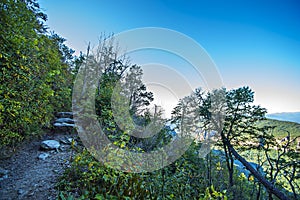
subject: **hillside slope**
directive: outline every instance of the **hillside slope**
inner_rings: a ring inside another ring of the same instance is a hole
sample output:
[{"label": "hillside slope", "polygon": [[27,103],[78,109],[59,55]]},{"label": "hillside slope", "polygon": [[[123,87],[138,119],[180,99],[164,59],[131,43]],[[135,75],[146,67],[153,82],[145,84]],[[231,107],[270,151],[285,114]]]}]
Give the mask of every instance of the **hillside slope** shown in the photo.
[{"label": "hillside slope", "polygon": [[273,132],[276,137],[281,138],[286,137],[288,132],[290,132],[291,136],[294,137],[300,136],[300,124],[298,123],[293,122],[283,121],[272,119],[267,119],[262,121],[257,125],[262,126],[275,126],[274,132]]}]

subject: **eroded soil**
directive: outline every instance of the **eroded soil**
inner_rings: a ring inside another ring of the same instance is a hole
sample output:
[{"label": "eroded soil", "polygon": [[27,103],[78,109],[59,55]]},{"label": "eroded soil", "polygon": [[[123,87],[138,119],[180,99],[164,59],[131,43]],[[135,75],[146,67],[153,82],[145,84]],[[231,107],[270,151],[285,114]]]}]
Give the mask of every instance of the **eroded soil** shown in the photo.
[{"label": "eroded soil", "polygon": [[[60,133],[48,133],[38,139],[35,139],[22,145],[15,154],[8,158],[0,159],[0,168],[8,170],[7,178],[0,181],[0,200],[25,199],[30,199],[47,200],[57,199],[58,193],[55,187],[59,177],[63,174],[64,171],[69,165],[70,158],[73,153],[71,146],[67,144],[61,144],[60,150],[44,151],[40,149],[40,145],[43,140],[52,139],[59,141],[64,138],[69,137],[75,138],[75,135]],[[39,159],[38,156],[44,152],[50,154],[45,160]]]}]

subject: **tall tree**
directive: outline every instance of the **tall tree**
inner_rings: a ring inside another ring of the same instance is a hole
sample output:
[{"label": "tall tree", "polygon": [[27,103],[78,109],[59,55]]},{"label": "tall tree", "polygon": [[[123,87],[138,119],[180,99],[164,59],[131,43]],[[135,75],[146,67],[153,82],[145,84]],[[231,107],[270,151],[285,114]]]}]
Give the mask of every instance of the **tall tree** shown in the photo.
[{"label": "tall tree", "polygon": [[142,81],[142,77],[143,73],[141,67],[136,65],[134,65],[130,67],[128,72],[123,79],[124,81],[122,85],[124,95],[129,99],[130,111],[133,113],[137,113],[139,108],[140,109],[144,108],[142,107],[150,105],[150,102],[154,100],[153,95],[153,93],[147,91],[145,84]]},{"label": "tall tree", "polygon": [[[199,152],[203,157],[209,153],[211,143],[215,141],[214,138],[219,138],[218,143],[223,149],[225,154],[226,164],[229,176],[228,177],[228,182],[231,189],[234,184],[234,160],[236,159],[240,161],[262,185],[264,185],[268,192],[276,196],[281,199],[289,199],[283,192],[276,188],[274,184],[264,177],[258,169],[254,169],[252,165],[248,162],[239,154],[237,150],[243,150],[253,148],[253,145],[258,145],[261,140],[261,134],[266,128],[257,126],[257,122],[265,118],[266,109],[253,105],[254,97],[254,92],[248,87],[239,88],[227,91],[224,89],[217,90],[210,92],[204,92],[200,89],[197,89],[188,99],[195,99],[192,102],[196,101],[198,105],[198,109],[190,108],[188,104],[183,104],[184,100],[180,102],[173,112],[173,120],[178,123],[178,127],[188,127],[189,134],[200,133],[200,137],[196,135],[196,139],[200,139],[202,144]],[[295,171],[290,175],[295,177]],[[290,165],[292,169],[297,165]]]},{"label": "tall tree", "polygon": [[254,98],[254,92],[248,87],[243,87],[233,90],[226,93],[226,101],[227,107],[225,116],[226,116],[225,120],[224,127],[221,133],[222,144],[225,152],[228,171],[229,171],[229,182],[231,186],[234,184],[233,179],[233,173],[234,169],[233,165],[234,159],[232,153],[229,148],[226,144],[225,140],[238,147],[240,146],[242,147],[251,144],[251,140],[257,133],[258,129],[255,123],[264,118],[266,111],[266,109],[260,107],[253,104]]},{"label": "tall tree", "polygon": [[[234,183],[233,175],[234,169],[234,159],[239,160],[253,175],[256,178],[263,184],[270,193],[275,195],[281,199],[288,199],[285,194],[278,189],[260,173],[258,169],[254,169],[238,152],[236,149],[242,150],[252,148],[254,144],[259,144],[259,136],[264,128],[259,128],[256,123],[264,118],[267,110],[259,106],[253,105],[254,97],[254,92],[248,87],[243,87],[225,92],[226,101],[226,105],[221,107],[225,108],[224,111],[225,117],[223,126],[220,130],[220,145],[222,146],[225,153],[226,160],[229,177],[229,185],[233,187]],[[200,114],[206,119],[207,123],[214,123],[215,121],[212,117],[211,111],[213,100],[212,102],[209,94],[207,99],[200,93],[196,92],[198,97],[204,102],[200,106]]]}]

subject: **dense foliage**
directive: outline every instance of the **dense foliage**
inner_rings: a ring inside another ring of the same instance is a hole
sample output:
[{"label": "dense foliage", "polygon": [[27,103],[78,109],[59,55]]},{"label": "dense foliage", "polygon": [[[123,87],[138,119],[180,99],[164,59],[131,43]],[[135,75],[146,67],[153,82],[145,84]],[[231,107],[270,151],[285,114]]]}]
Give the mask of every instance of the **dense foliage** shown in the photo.
[{"label": "dense foliage", "polygon": [[40,11],[39,6],[35,0],[2,0],[0,3],[0,66],[0,77],[1,81],[0,88],[0,146],[16,144],[27,136],[33,135],[35,130],[44,126],[48,126],[54,112],[64,110],[70,109],[71,95],[72,76],[70,72],[70,63],[73,51],[63,44],[64,39],[53,33],[49,34],[46,29],[44,23],[47,18],[45,14]]},{"label": "dense foliage", "polygon": [[[255,169],[265,179],[271,179],[274,186],[278,187],[288,196],[297,199],[298,170],[294,170],[285,181],[281,175],[274,177],[274,173],[279,174],[283,173],[277,162],[281,162],[282,166],[289,163],[284,169],[293,169],[298,166],[296,159],[299,153],[291,154],[287,151],[281,152],[280,148],[276,150],[283,155],[276,160],[276,155],[267,153],[271,150],[276,152],[275,147],[262,149],[259,150],[260,139],[267,141],[274,141],[271,126],[257,126],[264,119],[265,109],[253,105],[254,92],[249,88],[245,87],[234,90],[224,90],[207,93],[199,89],[193,95],[198,106],[189,110],[193,114],[184,119],[183,114],[187,109],[186,98],[182,99],[173,112],[173,121],[181,131],[194,130],[192,126],[197,123],[182,124],[186,119],[193,120],[200,117],[202,121],[202,126],[209,130],[215,127],[211,126],[214,117],[212,111],[213,99],[224,93],[222,107],[216,107],[224,113],[224,123],[221,129],[223,135],[219,140],[220,145],[215,148],[220,150],[209,151],[205,157],[199,155],[202,146],[206,145],[205,140],[195,141],[184,155],[167,167],[153,172],[135,174],[128,172],[121,172],[99,162],[85,149],[78,151],[77,155],[72,159],[72,165],[61,180],[59,186],[61,199],[69,198],[90,199],[228,199],[253,199],[253,195],[257,199],[275,198],[272,192],[265,188],[256,177],[241,166],[236,167],[236,159],[232,153],[231,148],[233,144],[243,156],[253,162],[259,163],[260,168]],[[158,117],[160,112],[149,112],[146,107],[152,99],[152,95],[146,92],[146,88],[140,80],[142,72],[137,65],[122,65],[123,60],[117,62],[111,61],[115,64],[107,65],[101,71],[101,78],[96,97],[96,111],[102,126],[113,144],[123,149],[134,151],[145,152],[159,148],[173,140],[167,129],[161,131],[154,137],[145,139],[135,138],[118,126],[113,115],[111,100],[114,91],[119,80],[125,80],[123,91],[117,91],[127,97],[130,113],[137,124],[145,126],[152,120],[156,113]],[[259,161],[255,158],[264,152],[267,156],[262,164],[262,156]],[[136,103],[132,100],[142,99],[147,96],[144,103]],[[288,148],[295,148],[294,143],[289,143]],[[227,146],[226,141],[230,141],[231,146]],[[132,81],[128,81],[127,77],[131,77]],[[181,128],[187,124],[188,128]],[[283,158],[289,161],[284,162]],[[261,170],[262,166],[265,172]]]},{"label": "dense foliage", "polygon": [[[224,89],[219,92],[206,93],[201,90],[196,90],[194,96],[198,106],[189,110],[195,112],[186,119],[201,118],[203,126],[210,130],[215,117],[212,112],[212,106],[215,95],[224,94],[225,106],[218,107],[225,113],[222,133],[213,151],[209,151],[207,156],[199,155],[202,146],[206,145],[205,140],[195,140],[186,153],[172,164],[162,169],[145,173],[131,173],[118,171],[99,162],[85,149],[81,151],[72,160],[72,165],[61,180],[59,186],[61,199],[143,199],[267,199],[277,199],[274,194],[257,179],[256,174],[249,173],[243,166],[237,166],[235,157],[232,149],[234,145],[240,154],[250,161],[258,163],[256,171],[263,180],[271,180],[272,187],[277,187],[279,192],[283,190],[283,200],[287,196],[292,199],[297,199],[299,179],[298,161],[299,153],[294,152],[295,142],[279,143],[277,147],[274,142],[280,138],[273,135],[274,126],[258,126],[264,118],[265,109],[253,105],[253,91],[247,87],[228,91]],[[123,149],[143,152],[152,150],[167,144],[172,138],[167,130],[161,131],[158,137],[142,141],[129,135],[126,131],[120,129],[114,120],[109,100],[112,96],[116,80],[104,73],[97,98],[101,97],[96,106],[98,114],[109,113],[109,115],[100,116],[99,119],[113,143]],[[179,131],[186,130],[193,130],[194,123],[190,124],[183,124],[183,115],[187,109],[186,99],[182,99],[173,112],[173,120],[177,125]],[[142,124],[147,121],[151,120],[151,113],[143,112],[139,114],[135,112],[141,107],[137,106],[131,113],[136,122]],[[266,145],[268,141],[268,146],[261,147],[262,138]],[[103,101],[102,95],[106,95],[107,100]],[[281,175],[285,173],[286,179]],[[129,76],[124,73],[124,77]],[[187,125],[187,128],[181,128]],[[129,74],[133,72],[129,70]],[[139,88],[138,84],[135,88]]]},{"label": "dense foliage", "polygon": [[[182,99],[173,111],[172,121],[176,126],[177,134],[188,134],[195,139],[185,154],[167,167],[152,172],[134,173],[118,171],[96,160],[87,149],[76,146],[72,143],[72,148],[76,151],[76,155],[70,159],[71,164],[58,184],[61,199],[225,199],[299,199],[300,160],[297,145],[299,134],[299,124],[269,120],[265,120],[266,110],[253,104],[254,93],[248,86],[236,89],[207,92],[198,89],[190,96]],[[71,96],[72,82],[82,63],[88,60],[99,64],[97,73],[102,76],[96,89],[95,108],[99,121],[105,133],[115,146],[129,151],[148,152],[158,149],[172,141],[178,135],[170,134],[169,127],[164,127],[153,136],[148,138],[139,138],[129,134],[130,130],[125,129],[119,125],[133,122],[143,129],[153,121],[164,125],[167,121],[162,118],[162,110],[157,106],[152,110],[148,107],[154,99],[153,94],[147,91],[145,84],[141,81],[143,73],[141,67],[131,64],[124,58],[118,58],[112,41],[101,42],[95,54],[88,47],[87,55],[81,54],[79,58],[73,58],[73,52],[64,44],[65,40],[56,34],[47,32],[44,23],[47,18],[35,0],[1,0],[0,5],[0,111],[0,147],[10,145],[14,146],[22,140],[33,136],[39,128],[48,127],[54,112],[69,110],[71,105]],[[123,121],[116,121],[114,112],[130,114],[132,122],[125,117]],[[119,106],[115,112],[112,104],[112,98],[128,106]],[[202,147],[211,147],[215,143],[214,150]],[[186,101],[194,103],[189,105]],[[255,162],[250,165],[248,161]]]}]

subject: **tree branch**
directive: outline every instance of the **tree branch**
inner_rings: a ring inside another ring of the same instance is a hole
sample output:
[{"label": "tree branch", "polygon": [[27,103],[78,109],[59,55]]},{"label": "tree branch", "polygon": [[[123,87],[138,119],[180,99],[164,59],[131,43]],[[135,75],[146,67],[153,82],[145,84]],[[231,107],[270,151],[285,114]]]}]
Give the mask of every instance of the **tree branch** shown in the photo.
[{"label": "tree branch", "polygon": [[239,160],[246,168],[248,170],[252,173],[255,178],[259,180],[259,182],[263,184],[269,192],[273,194],[277,197],[282,200],[289,200],[289,198],[282,192],[279,189],[275,188],[273,184],[267,180],[256,170],[241,156],[238,153],[234,148],[228,141],[227,138],[224,138],[224,141],[226,145],[237,160]]}]

